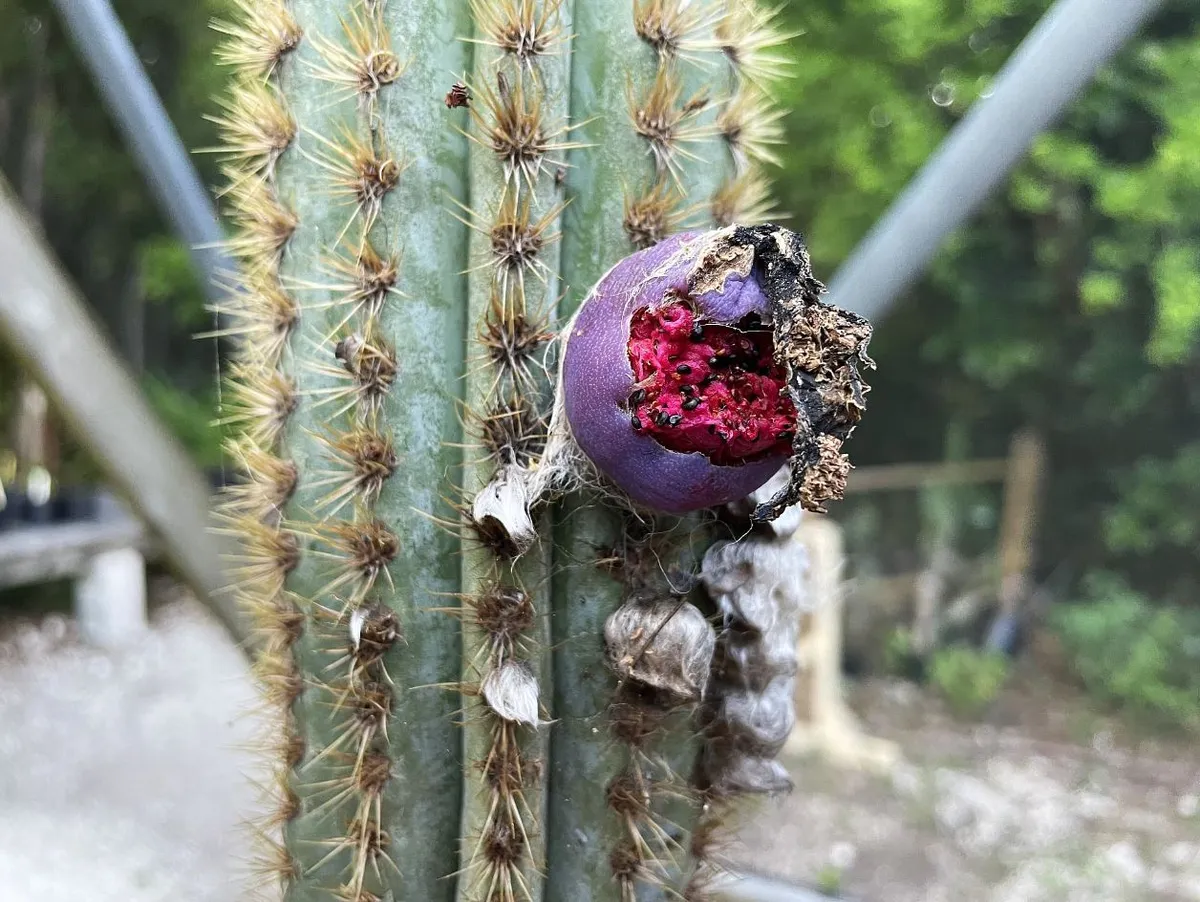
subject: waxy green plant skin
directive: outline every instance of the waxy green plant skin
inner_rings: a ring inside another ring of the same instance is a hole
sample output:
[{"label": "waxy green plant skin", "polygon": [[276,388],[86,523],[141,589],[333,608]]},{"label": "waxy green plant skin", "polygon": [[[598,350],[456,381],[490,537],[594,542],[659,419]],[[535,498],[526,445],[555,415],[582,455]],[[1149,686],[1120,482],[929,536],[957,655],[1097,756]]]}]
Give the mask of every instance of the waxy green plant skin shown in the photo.
[{"label": "waxy green plant skin", "polygon": [[229,455],[244,477],[228,491],[220,514],[243,548],[232,579],[263,640],[254,666],[275,731],[263,745],[270,769],[268,814],[255,833],[264,891],[294,902],[588,902],[706,898],[739,793],[782,786],[715,781],[702,762],[741,760],[731,732],[712,732],[730,719],[704,687],[730,684],[717,605],[701,588],[700,565],[715,538],[733,538],[729,510],[667,514],[622,501],[597,473],[568,463],[552,500],[521,494],[554,468],[562,425],[558,370],[568,325],[588,293],[616,263],[679,232],[761,224],[770,216],[766,176],[780,129],[768,96],[783,67],[770,16],[744,0],[235,0],[220,54],[232,77],[215,119],[223,134],[224,204],[240,269],[222,313],[232,325],[224,396]]}]

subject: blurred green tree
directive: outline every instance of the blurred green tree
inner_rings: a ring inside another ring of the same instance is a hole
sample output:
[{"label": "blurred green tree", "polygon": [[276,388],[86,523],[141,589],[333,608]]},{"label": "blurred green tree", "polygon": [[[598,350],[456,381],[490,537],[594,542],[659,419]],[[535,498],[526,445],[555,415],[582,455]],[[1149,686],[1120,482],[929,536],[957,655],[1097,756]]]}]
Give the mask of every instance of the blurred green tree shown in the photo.
[{"label": "blurred green tree", "polygon": [[[170,231],[48,0],[0,0],[0,168],[41,226],[57,256],[131,366],[151,383],[150,399],[165,413],[202,464],[217,460],[217,432],[208,427],[215,387],[213,344],[196,342],[191,336],[205,327],[205,300],[182,245]],[[214,130],[203,115],[215,111],[211,100],[224,82],[211,57],[217,36],[206,26],[227,5],[221,0],[172,4],[148,0],[116,0],[114,5],[187,147],[198,148],[215,144]],[[87,464],[77,449],[70,449],[64,464],[65,479],[89,477]],[[0,370],[0,415],[4,414],[18,376],[10,365]],[[215,162],[207,155],[195,157],[207,182],[216,182]]]},{"label": "blurred green tree", "polygon": [[[884,374],[872,395],[872,416],[856,436],[856,461],[937,459],[946,422],[970,423],[972,447],[983,455],[1002,454],[1010,430],[1029,423],[1049,439],[1053,469],[1040,538],[1041,561],[1048,567],[1065,562],[1077,577],[1093,569],[1119,570],[1143,591],[1195,605],[1195,555],[1200,543],[1200,449],[1196,426],[1200,405],[1200,104],[1200,7],[1175,1],[1105,70],[1056,130],[1042,137],[1002,193],[942,251],[929,276],[903,299],[877,332],[873,350]],[[784,88],[790,109],[778,185],[784,208],[810,240],[820,272],[830,275],[971,103],[986,96],[991,77],[1050,4],[1047,0],[808,0],[787,5],[797,78]]]}]

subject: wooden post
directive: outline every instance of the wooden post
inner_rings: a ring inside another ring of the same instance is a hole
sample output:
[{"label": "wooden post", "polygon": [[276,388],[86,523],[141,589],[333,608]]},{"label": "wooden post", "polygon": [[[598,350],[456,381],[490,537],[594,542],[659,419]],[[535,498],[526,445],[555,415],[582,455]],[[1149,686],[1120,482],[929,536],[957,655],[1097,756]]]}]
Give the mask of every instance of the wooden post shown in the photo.
[{"label": "wooden post", "polygon": [[844,560],[841,526],[827,516],[806,513],[792,539],[808,557],[807,591],[813,607],[801,631],[798,653],[800,671],[796,683],[797,723],[788,740],[787,750],[796,753],[816,751],[840,765],[885,772],[899,759],[899,748],[893,743],[866,735],[844,700],[842,676],[842,624],[843,608],[842,575]]},{"label": "wooden post", "polygon": [[1034,539],[1038,510],[1039,492],[1045,466],[1044,446],[1039,436],[1031,431],[1022,431],[1014,435],[1010,448],[1009,464],[1005,484],[998,552],[1000,575],[998,610],[986,643],[989,648],[1003,650],[1011,645],[1012,634],[1015,630],[1021,604],[1029,593]]},{"label": "wooden post", "polygon": [[206,599],[238,640],[248,642],[250,633],[230,594],[222,591],[226,583],[219,540],[209,531],[209,488],[199,472],[145,402],[135,381],[112,351],[91,318],[85,306],[15,202],[7,185],[0,179],[0,336],[43,387],[74,433],[160,539],[168,559],[202,599]]}]

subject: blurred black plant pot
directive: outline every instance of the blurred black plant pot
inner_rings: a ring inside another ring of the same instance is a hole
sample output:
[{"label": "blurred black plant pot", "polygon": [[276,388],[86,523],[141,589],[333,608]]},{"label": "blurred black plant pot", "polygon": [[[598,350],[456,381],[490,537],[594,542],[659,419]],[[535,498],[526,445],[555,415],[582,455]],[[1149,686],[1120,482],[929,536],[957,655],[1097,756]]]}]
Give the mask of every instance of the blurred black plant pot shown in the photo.
[{"label": "blurred black plant pot", "polygon": [[54,507],[51,499],[40,502],[26,495],[22,499],[22,509],[21,518],[23,523],[29,525],[45,525],[53,522]]},{"label": "blurred black plant pot", "polygon": [[6,488],[3,502],[0,506],[0,532],[14,528],[20,523],[23,498],[15,489]]},{"label": "blurred black plant pot", "polygon": [[63,486],[51,503],[54,507],[53,518],[54,522],[93,521],[97,516],[97,496],[99,489],[94,486]]},{"label": "blurred black plant pot", "polygon": [[6,490],[6,502],[0,509],[0,530],[13,530],[22,527],[97,520],[100,512],[100,495],[105,490],[96,486],[67,486],[61,488],[50,499],[40,504],[36,503],[25,493],[14,488]]}]

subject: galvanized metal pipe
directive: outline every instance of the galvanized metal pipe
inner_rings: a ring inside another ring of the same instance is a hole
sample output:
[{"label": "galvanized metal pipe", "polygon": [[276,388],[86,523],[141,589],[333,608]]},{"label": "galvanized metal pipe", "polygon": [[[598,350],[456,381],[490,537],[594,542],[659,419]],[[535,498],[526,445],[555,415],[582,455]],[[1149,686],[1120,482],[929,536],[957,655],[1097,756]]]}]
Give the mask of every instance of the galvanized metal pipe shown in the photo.
[{"label": "galvanized metal pipe", "polygon": [[159,204],[177,234],[187,244],[210,297],[216,300],[223,295],[215,280],[218,273],[236,271],[218,245],[224,237],[213,203],[118,17],[108,0],[54,0],[54,5],[64,25]]},{"label": "galvanized metal pipe", "polygon": [[947,236],[966,221],[1024,156],[1035,137],[1048,128],[1095,75],[1163,4],[1164,0],[1059,0],[1045,15],[997,75],[992,95],[977,102],[832,278],[829,295],[832,302],[878,320],[913,281],[922,274]]}]

